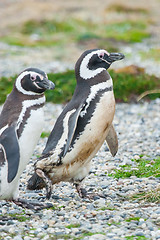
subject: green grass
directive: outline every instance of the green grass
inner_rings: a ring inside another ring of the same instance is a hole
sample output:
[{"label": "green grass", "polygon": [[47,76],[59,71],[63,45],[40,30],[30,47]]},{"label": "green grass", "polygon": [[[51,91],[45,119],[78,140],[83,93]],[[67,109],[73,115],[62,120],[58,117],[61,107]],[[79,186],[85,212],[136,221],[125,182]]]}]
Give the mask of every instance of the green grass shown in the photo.
[{"label": "green grass", "polygon": [[126,236],[125,239],[128,240],[148,240],[146,239],[150,240],[144,236],[137,236],[131,235],[133,236]]},{"label": "green grass", "polygon": [[[148,20],[137,19],[136,21],[127,20],[119,22],[113,23],[102,22],[101,24],[90,21],[85,21],[73,18],[69,18],[62,21],[60,21],[53,19],[49,20],[45,19],[39,20],[30,20],[24,23],[24,25],[17,29],[18,28],[14,26],[10,29],[11,33],[3,36],[1,36],[1,40],[11,45],[26,46],[32,47],[43,46],[48,46],[46,47],[55,46],[60,46],[66,47],[72,43],[74,44],[76,43],[81,46],[87,41],[88,45],[93,44],[93,40],[96,40],[95,45],[106,49],[109,51],[112,49],[117,49],[115,41],[130,42],[130,43],[137,42],[141,42],[145,38],[151,37],[149,31],[148,33],[147,27],[149,24]],[[107,41],[112,38],[112,41]]]},{"label": "green grass", "polygon": [[142,61],[143,60],[151,59],[157,62],[160,62],[160,48],[153,48],[149,49],[150,50],[143,52],[145,51],[141,51],[139,52],[141,57],[142,57]]},{"label": "green grass", "polygon": [[113,39],[120,40],[126,42],[140,42],[145,38],[150,37],[150,35],[148,31],[147,30],[147,25],[145,22],[139,21],[123,21],[125,22],[114,23],[106,26],[105,31],[106,29],[106,37],[111,38],[115,38]]},{"label": "green grass", "polygon": [[16,220],[20,222],[27,222],[25,221],[30,220],[30,217],[25,216],[25,213],[18,213],[14,214],[10,213],[11,214],[4,215],[4,218],[6,215],[6,217]]},{"label": "green grass", "polygon": [[2,103],[6,100],[6,96],[10,93],[13,87],[13,83],[15,80],[17,76],[18,75],[10,77],[9,78],[3,77],[0,78],[0,103]]},{"label": "green grass", "polygon": [[117,209],[115,208],[114,208],[107,206],[103,206],[105,207],[102,207],[96,210],[99,211],[104,211],[108,210],[113,211]]},{"label": "green grass", "polygon": [[42,138],[49,137],[49,134],[51,133],[47,132],[42,132],[40,137]]},{"label": "green grass", "polygon": [[[147,90],[152,90],[160,87],[160,79],[154,76],[149,75],[144,73],[135,74],[125,73],[117,73],[113,70],[109,71],[114,83],[114,92],[116,100],[122,102],[129,102],[133,95],[137,96]],[[45,92],[47,102],[62,103],[66,103],[71,99],[76,85],[75,74],[73,70],[69,70],[62,73],[49,73],[48,78],[54,82],[56,86],[54,90],[50,90]],[[13,83],[17,76],[13,76],[8,78],[4,77],[0,78],[0,104],[4,103],[7,95],[12,91]],[[151,94],[146,97],[150,99],[154,99],[160,96],[160,94]]]},{"label": "green grass", "polygon": [[132,166],[130,165],[124,165],[119,169],[113,171],[115,172],[108,175],[111,176],[115,178],[128,178],[132,176],[135,176],[139,178],[148,177],[152,176],[155,177],[160,177],[160,158],[155,159],[151,164],[150,161],[151,160],[147,160],[140,158],[140,160],[132,160],[138,163],[136,169],[132,169]]},{"label": "green grass", "polygon": [[78,224],[71,224],[67,226],[65,227],[69,229],[73,228],[77,228],[81,226],[81,225],[77,223]]},{"label": "green grass", "polygon": [[[129,218],[128,218],[124,221],[128,222],[135,221],[139,221],[140,217],[131,217]],[[146,219],[145,220],[146,222]]]},{"label": "green grass", "polygon": [[115,226],[122,225],[120,224],[122,223],[113,221],[112,223],[107,223],[108,226],[117,225]]},{"label": "green grass", "polygon": [[[122,72],[124,73],[116,73],[116,72],[112,70],[110,71],[109,71],[112,78],[113,79],[114,87],[115,98],[120,101],[128,102],[133,95],[137,96],[146,91],[147,90],[152,90],[158,88],[160,88],[160,79],[152,75],[152,76],[149,75],[145,73],[134,74],[128,73]],[[147,96],[149,97],[147,98],[154,99],[160,96],[160,94],[152,94]]]}]

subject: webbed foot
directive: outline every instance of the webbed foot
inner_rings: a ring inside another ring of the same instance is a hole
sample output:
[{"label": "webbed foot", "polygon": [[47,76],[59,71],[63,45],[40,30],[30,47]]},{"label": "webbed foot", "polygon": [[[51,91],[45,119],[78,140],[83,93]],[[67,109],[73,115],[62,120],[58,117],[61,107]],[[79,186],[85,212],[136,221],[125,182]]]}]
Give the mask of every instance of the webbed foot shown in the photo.
[{"label": "webbed foot", "polygon": [[33,201],[29,201],[25,199],[22,199],[18,198],[18,199],[11,201],[13,202],[17,205],[23,207],[21,208],[26,208],[34,210],[38,211],[36,210],[41,210],[46,208],[50,208],[53,207],[53,204],[49,203],[37,202]]},{"label": "webbed foot", "polygon": [[98,198],[104,198],[106,197],[102,194],[96,193],[89,193],[83,188],[82,188],[80,184],[74,183],[75,186],[78,193],[81,198],[86,198],[96,200]]}]

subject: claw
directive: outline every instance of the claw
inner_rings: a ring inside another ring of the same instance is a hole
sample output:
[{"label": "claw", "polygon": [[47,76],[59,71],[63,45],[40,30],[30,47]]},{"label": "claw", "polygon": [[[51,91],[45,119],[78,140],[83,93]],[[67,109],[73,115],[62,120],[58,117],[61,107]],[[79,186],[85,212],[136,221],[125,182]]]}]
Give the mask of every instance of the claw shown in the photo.
[{"label": "claw", "polygon": [[75,186],[78,193],[81,198],[87,198],[91,200],[91,199],[95,200],[97,197],[100,198],[105,198],[105,196],[101,194],[97,193],[89,193],[83,188],[82,188],[80,184],[74,183]]},{"label": "claw", "polygon": [[36,174],[40,177],[42,178],[45,183],[46,191],[46,198],[49,199],[50,199],[52,191],[52,182],[44,172],[40,169],[36,169]]}]

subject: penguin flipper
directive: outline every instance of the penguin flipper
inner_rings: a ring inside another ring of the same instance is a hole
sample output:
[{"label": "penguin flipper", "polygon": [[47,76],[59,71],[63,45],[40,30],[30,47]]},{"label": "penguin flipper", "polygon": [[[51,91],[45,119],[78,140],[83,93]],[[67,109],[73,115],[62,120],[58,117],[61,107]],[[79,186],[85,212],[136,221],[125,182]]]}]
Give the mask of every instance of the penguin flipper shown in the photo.
[{"label": "penguin flipper", "polygon": [[68,136],[67,141],[65,145],[63,150],[63,154],[62,157],[64,157],[69,149],[70,145],[74,135],[76,127],[77,127],[77,124],[78,118],[83,106],[83,102],[71,115],[68,122]]},{"label": "penguin flipper", "polygon": [[3,132],[0,137],[0,144],[2,147],[2,151],[4,152],[4,156],[6,159],[8,163],[8,181],[9,183],[12,182],[16,175],[18,170],[20,155],[19,150],[19,146],[17,136],[15,131],[15,127],[13,126],[9,126],[11,127],[6,128]]},{"label": "penguin flipper", "polygon": [[109,129],[108,136],[107,134],[106,141],[107,143],[110,151],[113,157],[115,156],[118,150],[118,140],[116,132],[113,125],[111,125]]}]

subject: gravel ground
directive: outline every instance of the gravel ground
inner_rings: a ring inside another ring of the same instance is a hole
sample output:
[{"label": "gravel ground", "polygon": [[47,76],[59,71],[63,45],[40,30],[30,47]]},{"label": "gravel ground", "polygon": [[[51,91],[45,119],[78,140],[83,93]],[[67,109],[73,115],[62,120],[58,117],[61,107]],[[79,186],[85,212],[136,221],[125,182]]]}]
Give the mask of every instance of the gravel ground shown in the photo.
[{"label": "gravel ground", "polygon": [[[15,240],[46,239],[83,239],[87,240],[106,239],[151,239],[155,240],[160,239],[160,204],[140,202],[136,200],[129,200],[129,196],[141,191],[146,191],[160,187],[160,178],[148,177],[150,178],[138,178],[134,176],[124,179],[116,179],[108,176],[108,174],[121,165],[130,164],[132,169],[136,167],[135,162],[131,161],[132,157],[138,159],[140,154],[144,154],[148,159],[152,160],[160,156],[160,123],[159,119],[160,107],[160,98],[149,103],[145,102],[141,104],[117,104],[114,122],[118,134],[119,142],[119,150],[117,155],[113,158],[104,143],[97,155],[93,159],[91,174],[85,179],[84,186],[88,189],[104,194],[106,198],[95,198],[95,200],[80,199],[74,187],[68,183],[60,183],[55,186],[51,201],[54,205],[54,209],[47,209],[36,212],[29,210],[24,210],[13,203],[1,201],[0,206],[0,214],[6,217],[5,221],[0,221],[0,239],[10,240],[11,239]],[[45,191],[30,191],[26,190],[26,182],[32,173],[34,159],[42,152],[45,143],[47,139],[45,138],[39,141],[32,158],[21,178],[20,192],[20,196],[26,199],[44,201]],[[46,121],[44,131],[48,132],[51,130],[56,118],[62,110],[62,105],[55,105],[48,102],[45,107],[45,115]],[[15,214],[18,214],[16,218]]]},{"label": "gravel ground", "polygon": [[[62,72],[68,69],[74,69],[74,64],[77,60],[83,51],[80,49],[75,50],[75,45],[72,49],[70,55],[74,56],[68,60],[59,61],[59,60],[55,61],[54,53],[55,49],[51,48],[37,48],[14,46],[10,46],[7,44],[0,42],[0,77],[4,76],[9,77],[18,74],[26,68],[31,67],[37,67],[43,70],[48,73],[53,72]],[[125,60],[116,62],[111,65],[111,68],[117,69],[125,66],[134,65],[144,68],[146,73],[160,77],[160,61],[155,62],[152,58],[143,60],[142,59],[139,53],[141,51],[148,52],[150,49],[155,48],[160,49],[160,43],[158,38],[154,38],[147,40],[145,40],[141,43],[137,43],[130,45],[131,44],[121,46],[119,51],[125,54]],[[41,60],[43,55],[43,61]]]}]

